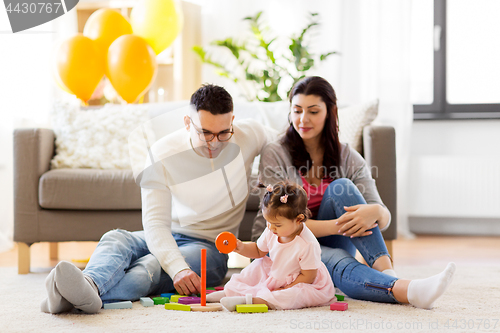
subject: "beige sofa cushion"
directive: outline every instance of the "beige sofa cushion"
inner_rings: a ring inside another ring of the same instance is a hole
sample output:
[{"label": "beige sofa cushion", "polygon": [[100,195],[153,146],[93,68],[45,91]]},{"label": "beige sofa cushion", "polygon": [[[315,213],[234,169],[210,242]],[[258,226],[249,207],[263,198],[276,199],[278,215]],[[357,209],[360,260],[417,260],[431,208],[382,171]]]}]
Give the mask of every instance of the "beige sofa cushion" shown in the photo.
[{"label": "beige sofa cushion", "polygon": [[[141,209],[140,189],[133,180],[131,170],[110,170],[88,169],[56,169],[44,173],[40,179],[39,186],[39,203],[42,208],[49,209],[69,209],[92,210],[108,210]],[[255,193],[250,193],[247,205],[247,210],[254,211],[258,210],[260,199]],[[256,182],[256,177],[252,175],[251,185]]]},{"label": "beige sofa cushion", "polygon": [[39,203],[42,208],[50,209],[113,210],[141,209],[141,200],[140,187],[136,185],[133,179],[131,170],[110,170],[88,169],[57,169],[48,171],[41,176],[39,184]]}]

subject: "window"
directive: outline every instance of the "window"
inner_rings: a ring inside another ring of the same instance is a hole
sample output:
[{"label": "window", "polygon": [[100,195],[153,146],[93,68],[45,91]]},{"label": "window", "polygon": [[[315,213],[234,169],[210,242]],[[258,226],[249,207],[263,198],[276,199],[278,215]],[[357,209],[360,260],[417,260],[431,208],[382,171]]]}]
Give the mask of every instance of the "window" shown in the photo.
[{"label": "window", "polygon": [[414,119],[477,119],[500,118],[500,40],[500,0],[419,0],[412,2],[412,21],[411,98],[414,105]]}]

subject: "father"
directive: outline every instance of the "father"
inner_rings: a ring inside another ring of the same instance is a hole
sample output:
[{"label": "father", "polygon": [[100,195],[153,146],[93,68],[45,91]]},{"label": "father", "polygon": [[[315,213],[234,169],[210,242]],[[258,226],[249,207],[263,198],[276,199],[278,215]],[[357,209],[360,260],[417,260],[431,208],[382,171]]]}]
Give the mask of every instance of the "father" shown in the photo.
[{"label": "father", "polygon": [[138,178],[141,188],[143,220],[144,231],[131,232],[123,230],[112,230],[103,235],[86,268],[83,272],[71,263],[62,261],[51,271],[46,280],[47,298],[42,301],[41,310],[50,313],[59,313],[76,308],[88,313],[97,313],[104,302],[135,300],[147,295],[176,291],[180,294],[192,294],[200,291],[200,249],[207,248],[207,286],[214,286],[221,283],[227,272],[227,255],[218,252],[213,242],[220,231],[232,231],[236,236],[245,211],[248,194],[248,184],[253,160],[273,137],[262,125],[250,119],[234,122],[232,98],[224,88],[213,85],[204,85],[191,96],[191,111],[183,118],[185,127],[157,141],[148,152],[149,165]]}]

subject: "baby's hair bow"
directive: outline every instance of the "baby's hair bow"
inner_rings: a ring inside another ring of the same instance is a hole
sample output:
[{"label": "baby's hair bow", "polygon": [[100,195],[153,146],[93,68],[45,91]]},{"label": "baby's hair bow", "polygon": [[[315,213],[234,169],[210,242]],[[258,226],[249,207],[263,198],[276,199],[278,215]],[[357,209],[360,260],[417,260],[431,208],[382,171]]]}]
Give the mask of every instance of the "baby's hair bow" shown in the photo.
[{"label": "baby's hair bow", "polygon": [[280,201],[284,204],[285,204],[287,203],[288,195],[286,194],[280,197]]},{"label": "baby's hair bow", "polygon": [[273,190],[273,186],[269,184],[266,188],[266,189],[268,192],[272,192]]}]

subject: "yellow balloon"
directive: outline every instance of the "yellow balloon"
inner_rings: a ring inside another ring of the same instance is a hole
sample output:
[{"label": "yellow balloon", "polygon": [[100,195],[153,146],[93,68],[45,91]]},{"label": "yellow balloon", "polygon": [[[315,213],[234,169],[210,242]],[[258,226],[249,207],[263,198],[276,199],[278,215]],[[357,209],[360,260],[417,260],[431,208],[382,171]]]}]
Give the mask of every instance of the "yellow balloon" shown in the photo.
[{"label": "yellow balloon", "polygon": [[88,18],[83,31],[83,35],[92,39],[106,52],[113,41],[120,36],[127,34],[132,34],[132,28],[129,22],[122,14],[115,10],[107,8],[103,8],[96,11]]},{"label": "yellow balloon", "polygon": [[[54,80],[57,86],[62,90],[72,95],[74,95],[73,94],[70,89],[67,88],[62,81],[59,75],[57,68],[57,65],[54,61],[51,69],[51,73]],[[54,53],[53,58],[54,59],[56,59]]]},{"label": "yellow balloon", "polygon": [[106,74],[115,90],[126,102],[131,103],[136,101],[148,90],[156,75],[157,68],[156,55],[152,49],[144,39],[138,36],[132,35],[123,35],[115,40],[108,49],[107,59]]},{"label": "yellow balloon", "polygon": [[92,94],[102,78],[104,74],[105,68],[104,54],[93,40],[80,34],[78,34],[61,43],[57,51],[55,60],[57,72],[64,86],[70,90],[75,95],[83,101],[86,102],[91,98]]},{"label": "yellow balloon", "polygon": [[66,87],[60,78],[58,73],[57,72],[53,72],[53,78],[57,86],[62,90],[69,94],[73,95],[73,92]]},{"label": "yellow balloon", "polygon": [[131,12],[131,23],[134,34],[144,38],[153,49],[157,55],[171,45],[182,29],[183,23],[183,18],[181,6],[177,1],[171,0],[142,0],[135,5]]}]

